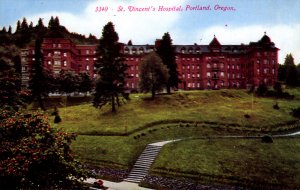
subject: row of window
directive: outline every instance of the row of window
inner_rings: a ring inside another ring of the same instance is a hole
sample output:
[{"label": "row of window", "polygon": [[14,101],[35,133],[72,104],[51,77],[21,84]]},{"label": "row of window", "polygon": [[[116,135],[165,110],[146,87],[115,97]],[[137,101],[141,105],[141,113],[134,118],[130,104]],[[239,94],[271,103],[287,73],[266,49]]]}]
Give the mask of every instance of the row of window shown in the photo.
[{"label": "row of window", "polygon": [[[272,63],[274,65],[275,64],[275,60],[270,60],[264,59],[263,62],[263,64],[268,64]],[[255,62],[258,64],[260,64],[260,60],[259,59]]]},{"label": "row of window", "polygon": [[[264,68],[263,71],[264,74],[272,74],[270,73],[275,74],[275,69]],[[257,74],[260,74],[260,69],[257,69]]]}]

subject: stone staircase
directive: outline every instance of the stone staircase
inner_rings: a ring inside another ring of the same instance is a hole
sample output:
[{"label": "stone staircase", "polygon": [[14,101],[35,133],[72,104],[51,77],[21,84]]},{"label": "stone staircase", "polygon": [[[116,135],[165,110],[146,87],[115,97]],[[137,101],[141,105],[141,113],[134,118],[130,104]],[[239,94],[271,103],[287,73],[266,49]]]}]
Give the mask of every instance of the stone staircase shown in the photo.
[{"label": "stone staircase", "polygon": [[130,173],[128,177],[129,178],[124,179],[124,181],[135,183],[140,183],[147,174],[150,167],[156,158],[162,147],[161,145],[150,144],[146,146],[146,147],[142,153],[137,160]]}]

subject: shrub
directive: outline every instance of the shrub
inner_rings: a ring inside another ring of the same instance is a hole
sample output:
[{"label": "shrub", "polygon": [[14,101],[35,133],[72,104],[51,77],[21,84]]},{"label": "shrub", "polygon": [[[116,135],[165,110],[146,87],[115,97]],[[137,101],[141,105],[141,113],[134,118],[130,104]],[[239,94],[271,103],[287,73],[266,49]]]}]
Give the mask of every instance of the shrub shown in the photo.
[{"label": "shrub", "polygon": [[300,107],[299,107],[295,109],[292,109],[292,113],[293,117],[300,118]]},{"label": "shrub", "polygon": [[273,105],[273,107],[274,109],[279,110],[280,108],[277,102],[275,103],[277,104]]},{"label": "shrub", "polygon": [[56,115],[54,119],[54,123],[60,123],[62,121],[59,115]]},{"label": "shrub", "polygon": [[261,139],[262,143],[273,143],[273,139],[271,135],[263,135]]},{"label": "shrub", "polygon": [[252,117],[248,114],[246,114],[243,116],[247,119],[250,119]]}]

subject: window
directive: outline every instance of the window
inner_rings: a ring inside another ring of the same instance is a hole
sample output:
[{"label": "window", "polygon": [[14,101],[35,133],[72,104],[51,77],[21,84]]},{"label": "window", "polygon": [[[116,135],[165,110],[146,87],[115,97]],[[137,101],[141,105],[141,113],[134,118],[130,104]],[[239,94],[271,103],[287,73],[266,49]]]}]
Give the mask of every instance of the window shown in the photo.
[{"label": "window", "polygon": [[194,66],[194,65],[192,65],[192,69],[196,68]]},{"label": "window", "polygon": [[182,77],[185,78],[185,74],[183,74]]},{"label": "window", "polygon": [[200,83],[197,83],[197,88],[200,88]]},{"label": "window", "polygon": [[208,62],[207,67],[207,68],[211,68],[211,66]]},{"label": "window", "polygon": [[197,74],[197,77],[200,78],[200,74]]},{"label": "window", "polygon": [[188,83],[188,88],[192,87],[191,86],[191,83]]},{"label": "window", "polygon": [[265,58],[264,60],[264,64],[267,64],[267,60]]},{"label": "window", "polygon": [[131,70],[134,70],[134,66],[131,66]]},{"label": "window", "polygon": [[257,64],[261,63],[260,62],[260,60],[257,60]]},{"label": "window", "polygon": [[67,57],[67,53],[65,51],[63,54],[64,57]]},{"label": "window", "polygon": [[224,63],[220,63],[222,64],[220,66],[222,70],[224,67]]},{"label": "window", "polygon": [[48,57],[51,57],[51,53],[48,53]]},{"label": "window", "polygon": [[61,44],[58,44],[58,48],[61,48]]},{"label": "window", "polygon": [[195,74],[192,74],[192,78],[195,78]]},{"label": "window", "polygon": [[232,69],[235,69],[235,65],[232,65]]},{"label": "window", "polygon": [[132,83],[131,86],[133,89],[135,87],[134,83]]},{"label": "window", "polygon": [[88,50],[86,50],[86,54],[89,54],[91,52]]},{"label": "window", "polygon": [[260,56],[260,52],[257,52],[257,56],[259,57]]},{"label": "window", "polygon": [[257,74],[261,73],[260,72],[260,69],[257,69]]},{"label": "window", "polygon": [[89,61],[89,58],[86,58],[86,61]]},{"label": "window", "polygon": [[224,87],[225,85],[224,81],[221,81],[221,86]]},{"label": "window", "polygon": [[63,63],[63,66],[67,66],[67,62],[66,59]]},{"label": "window", "polygon": [[190,74],[186,75],[189,77],[187,78],[190,78]]},{"label": "window", "polygon": [[61,61],[54,61],[54,65],[59,66],[57,65],[61,65]]},{"label": "window", "polygon": [[136,78],[140,77],[139,76],[139,74],[136,74]]},{"label": "window", "polygon": [[32,58],[32,61],[35,61],[35,58]]},{"label": "window", "polygon": [[59,51],[54,51],[54,55],[60,55],[62,53]]},{"label": "window", "polygon": [[[96,59],[98,58],[93,58],[94,61],[98,60]],[[126,58],[126,60],[127,60],[127,59]]]},{"label": "window", "polygon": [[237,70],[241,69],[240,68],[239,64],[238,66],[237,64]]},{"label": "window", "polygon": [[190,69],[190,66],[188,64],[187,69]]},{"label": "window", "polygon": [[51,45],[54,47],[52,48],[56,48],[56,44]]},{"label": "window", "polygon": [[136,62],[140,61],[139,60],[139,58],[136,58]]},{"label": "window", "polygon": [[86,65],[86,70],[90,70],[90,69],[89,65]]},{"label": "window", "polygon": [[222,77],[224,77],[224,72],[221,72],[220,75]]},{"label": "window", "polygon": [[48,61],[48,65],[51,65],[52,64],[51,61]]},{"label": "window", "polygon": [[200,68],[200,66],[197,66],[198,71]]},{"label": "window", "polygon": [[137,66],[134,68],[137,70],[140,68]]},{"label": "window", "polygon": [[182,69],[185,70],[185,66],[182,66]]},{"label": "window", "polygon": [[207,77],[210,77],[211,75],[211,73],[209,72],[207,72]]}]

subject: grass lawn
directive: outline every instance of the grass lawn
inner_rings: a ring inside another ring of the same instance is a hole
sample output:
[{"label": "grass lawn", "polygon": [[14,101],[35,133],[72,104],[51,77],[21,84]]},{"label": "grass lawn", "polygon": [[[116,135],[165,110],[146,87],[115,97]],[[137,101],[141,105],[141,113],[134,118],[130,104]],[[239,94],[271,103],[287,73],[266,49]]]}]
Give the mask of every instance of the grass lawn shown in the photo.
[{"label": "grass lawn", "polygon": [[[171,95],[161,95],[152,101],[146,98],[150,95],[138,94],[132,94],[130,101],[120,107],[115,114],[110,113],[110,108],[107,106],[100,110],[93,107],[90,103],[74,106],[60,108],[60,115],[63,121],[59,126],[70,132],[75,132],[84,135],[93,135],[112,134],[119,135],[134,131],[144,127],[148,124],[154,122],[178,120],[182,119],[187,121],[208,122],[216,122],[220,124],[236,124],[243,126],[254,128],[268,128],[270,131],[276,125],[295,120],[290,114],[292,108],[300,107],[300,101],[297,99],[299,94],[297,90],[293,90],[297,95],[295,100],[277,100],[280,110],[273,109],[276,99],[260,98],[254,97],[243,90],[217,90],[219,91],[208,90],[198,91],[178,92]],[[250,115],[250,118],[244,118],[245,114]]]},{"label": "grass lawn", "polygon": [[[76,155],[83,161],[96,166],[120,169],[130,169],[147,144],[166,140],[187,138],[187,140],[168,145],[164,148],[151,170],[152,174],[179,178],[186,177],[200,182],[209,183],[260,184],[289,184],[299,186],[300,177],[300,155],[299,150],[300,142],[299,138],[287,139],[276,139],[273,144],[262,144],[259,139],[254,140],[248,139],[207,139],[212,136],[239,134],[247,135],[275,131],[287,128],[286,123],[297,120],[290,115],[291,109],[300,107],[300,89],[289,89],[290,93],[295,95],[295,100],[279,100],[253,97],[244,90],[221,90],[215,91],[211,90],[197,91],[177,92],[171,95],[160,95],[154,100],[148,99],[149,95],[139,94],[131,94],[131,100],[121,106],[115,114],[110,113],[110,107],[105,107],[100,110],[92,107],[91,103],[84,103],[79,105],[62,107],[59,109],[62,122],[56,126],[70,132],[75,132],[79,135],[76,141],[72,144],[72,148]],[[280,110],[273,109],[273,105],[277,102]],[[67,100],[61,105],[68,105]],[[247,119],[245,115],[251,116]]]},{"label": "grass lawn", "polygon": [[260,139],[216,139],[208,140],[194,139],[182,141],[166,145],[162,150],[158,158],[152,166],[151,170],[151,174],[156,175],[193,178],[196,181],[207,183],[215,182],[224,183],[242,184],[252,186],[256,186],[269,184],[295,188],[300,186],[300,137],[289,139],[275,139],[273,144],[261,143]]}]

